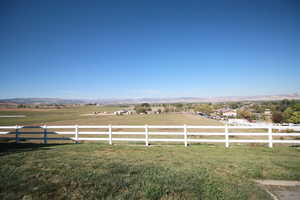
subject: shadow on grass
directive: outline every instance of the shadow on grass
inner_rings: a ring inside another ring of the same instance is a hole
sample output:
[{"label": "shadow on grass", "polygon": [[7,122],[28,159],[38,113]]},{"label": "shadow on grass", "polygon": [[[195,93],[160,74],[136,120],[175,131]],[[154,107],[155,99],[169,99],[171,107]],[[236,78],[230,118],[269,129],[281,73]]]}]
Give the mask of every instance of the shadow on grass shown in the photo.
[{"label": "shadow on grass", "polygon": [[65,145],[73,145],[71,144],[44,144],[26,143],[0,143],[0,156],[3,156],[9,154],[24,152],[40,150],[51,150],[51,147]]},{"label": "shadow on grass", "polygon": [[[28,141],[33,140],[31,139],[33,138],[29,139],[22,137],[22,135],[27,134],[38,134],[42,135],[42,137],[40,137],[40,141],[43,141],[43,128],[42,126],[23,126],[23,127],[19,129],[19,137],[19,141],[23,143],[16,143],[16,138],[13,138],[16,134],[16,130],[10,131],[4,135],[12,136],[13,137],[6,138],[5,137],[1,138],[0,143],[0,156],[15,153],[31,151],[40,150],[48,150],[52,149],[49,147],[64,145],[71,144],[69,143],[62,143],[48,144],[32,143],[28,143]],[[28,132],[24,132],[20,131],[22,129],[29,129],[27,128],[36,129],[41,129],[38,131]],[[59,139],[62,140],[73,140],[69,137],[63,137]],[[48,130],[47,134],[52,135],[60,135],[55,132],[49,132]],[[52,139],[48,137],[48,141]],[[36,138],[32,137],[34,138],[33,139],[38,139]],[[15,142],[10,142],[13,141]]]}]

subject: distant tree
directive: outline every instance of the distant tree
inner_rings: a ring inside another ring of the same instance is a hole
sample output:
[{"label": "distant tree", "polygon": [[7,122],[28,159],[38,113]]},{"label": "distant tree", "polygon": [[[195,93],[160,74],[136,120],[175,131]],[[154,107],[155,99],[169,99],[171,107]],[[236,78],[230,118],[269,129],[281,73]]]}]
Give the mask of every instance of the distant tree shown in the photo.
[{"label": "distant tree", "polygon": [[175,107],[178,108],[182,108],[184,106],[182,105],[184,104],[179,103],[175,104]]},{"label": "distant tree", "polygon": [[292,108],[293,107],[288,107],[283,113],[283,122],[288,122],[289,119],[292,115],[294,111]]},{"label": "distant tree", "polygon": [[291,105],[284,110],[283,115],[283,122],[295,123],[299,123],[297,118],[298,118],[298,112],[300,112],[300,103],[295,103]]},{"label": "distant tree", "polygon": [[292,107],[293,110],[296,111],[300,111],[300,103],[296,103],[298,104],[294,104]]},{"label": "distant tree", "polygon": [[251,106],[251,109],[256,113],[263,113],[265,110],[266,109],[262,106],[258,104],[255,104]]},{"label": "distant tree", "polygon": [[296,111],[292,113],[290,118],[288,120],[289,123],[293,123],[298,124],[300,123],[300,111]]},{"label": "distant tree", "polygon": [[219,104],[215,104],[211,105],[214,107],[212,108],[216,110],[219,109],[223,108],[226,106],[222,103],[217,103]]},{"label": "distant tree", "polygon": [[143,107],[139,106],[138,106],[134,108],[136,109],[135,110],[138,114],[142,113],[146,113],[147,111],[148,110]]},{"label": "distant tree", "polygon": [[147,111],[151,111],[152,110],[150,104],[146,103],[142,103],[141,105],[137,105],[136,104],[135,109],[138,114],[143,113],[147,113]]},{"label": "distant tree", "polygon": [[142,107],[148,108],[152,106],[148,103],[142,103],[141,106]]},{"label": "distant tree", "polygon": [[175,108],[176,111],[179,112],[183,110],[183,107],[184,105],[180,103],[176,103],[178,104],[174,104]]},{"label": "distant tree", "polygon": [[26,105],[22,104],[20,104],[16,107],[19,108],[26,108]]},{"label": "distant tree", "polygon": [[285,99],[279,102],[278,110],[282,112],[290,106],[296,103],[294,102],[296,101]]},{"label": "distant tree", "polygon": [[284,119],[282,112],[275,111],[277,112],[273,112],[272,115],[272,121],[275,123],[282,123]]},{"label": "distant tree", "polygon": [[213,110],[212,106],[211,106],[207,104],[201,104],[197,106],[196,106],[194,110],[194,111],[199,112],[206,114],[208,114],[208,115],[212,113],[213,111]]},{"label": "distant tree", "polygon": [[229,107],[232,109],[236,109],[241,107],[241,103],[239,102],[231,102],[230,104],[229,102]]},{"label": "distant tree", "polygon": [[[84,105],[88,106],[96,106],[98,104],[94,103],[88,103]],[[58,105],[56,104],[55,104],[56,106]]]},{"label": "distant tree", "polygon": [[242,118],[250,120],[252,117],[252,113],[248,110],[244,109],[242,110],[238,110],[237,114],[238,118]]}]

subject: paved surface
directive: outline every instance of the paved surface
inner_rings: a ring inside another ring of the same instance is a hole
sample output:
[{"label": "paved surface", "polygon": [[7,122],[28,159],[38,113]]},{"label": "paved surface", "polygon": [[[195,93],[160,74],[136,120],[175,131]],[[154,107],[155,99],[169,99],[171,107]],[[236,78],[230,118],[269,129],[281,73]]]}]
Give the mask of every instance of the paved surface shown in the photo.
[{"label": "paved surface", "polygon": [[283,200],[300,200],[300,186],[267,186],[267,187],[271,193],[272,193],[278,198],[276,199]]},{"label": "paved surface", "polygon": [[264,185],[280,186],[300,186],[300,181],[294,181],[278,180],[257,180],[256,182],[261,184]]},{"label": "paved surface", "polygon": [[256,182],[262,185],[266,191],[271,195],[274,200],[300,200],[300,181],[295,181],[275,180],[257,180]]}]

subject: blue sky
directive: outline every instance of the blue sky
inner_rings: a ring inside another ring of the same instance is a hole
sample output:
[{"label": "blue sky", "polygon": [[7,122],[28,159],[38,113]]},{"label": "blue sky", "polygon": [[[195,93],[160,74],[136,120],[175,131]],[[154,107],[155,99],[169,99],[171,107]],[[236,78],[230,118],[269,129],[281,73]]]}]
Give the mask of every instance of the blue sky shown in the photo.
[{"label": "blue sky", "polygon": [[0,2],[0,63],[1,75],[0,84],[0,98],[23,97],[97,98],[174,97],[242,96],[249,95],[282,94],[300,92],[300,11],[300,3],[296,0],[247,0],[177,1],[146,1],[141,0],[133,1],[91,1],[59,1],[49,0],[41,1],[5,0]]}]

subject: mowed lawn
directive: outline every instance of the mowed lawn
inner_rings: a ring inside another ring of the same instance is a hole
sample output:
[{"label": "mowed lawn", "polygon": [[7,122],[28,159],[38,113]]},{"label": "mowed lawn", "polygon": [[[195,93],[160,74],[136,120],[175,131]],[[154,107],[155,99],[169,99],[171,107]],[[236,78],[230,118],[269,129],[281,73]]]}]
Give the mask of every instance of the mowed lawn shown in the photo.
[{"label": "mowed lawn", "polygon": [[228,149],[220,146],[196,145],[185,148],[181,145],[167,146],[152,146],[148,147],[119,145],[90,144],[43,145],[33,144],[0,144],[0,199],[226,199],[230,200],[237,199],[271,199],[267,193],[254,183],[253,179],[273,179],[300,180],[300,150],[294,147],[277,147],[272,149],[263,147],[234,146]]}]

